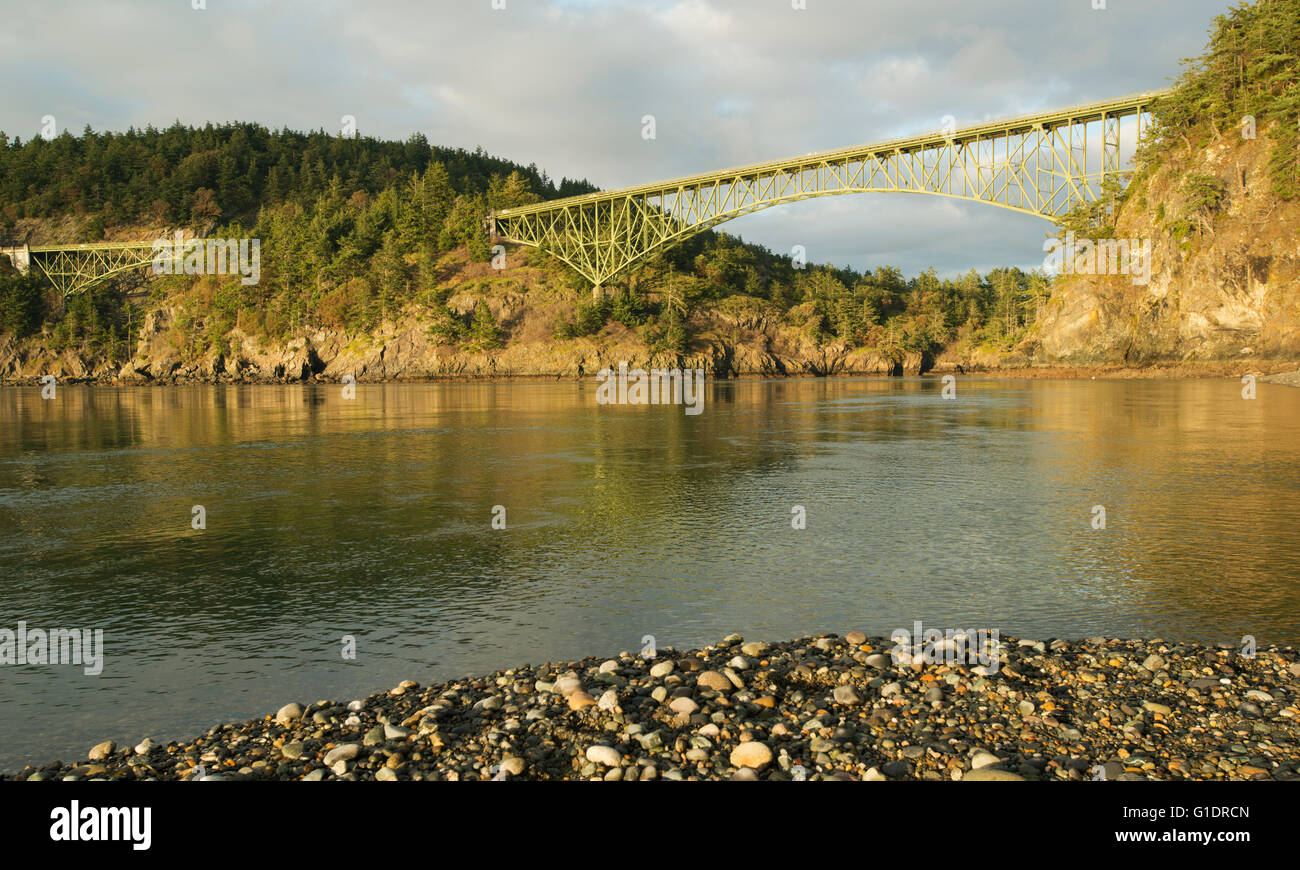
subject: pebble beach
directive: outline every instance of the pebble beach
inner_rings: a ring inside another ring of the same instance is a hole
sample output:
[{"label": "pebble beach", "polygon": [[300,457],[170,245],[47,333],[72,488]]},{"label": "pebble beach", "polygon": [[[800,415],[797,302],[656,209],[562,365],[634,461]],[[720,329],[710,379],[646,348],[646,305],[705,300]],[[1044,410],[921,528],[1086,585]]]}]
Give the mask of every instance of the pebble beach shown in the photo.
[{"label": "pebble beach", "polygon": [[8,780],[433,780],[978,780],[1042,781],[1300,780],[1300,653],[1293,647],[1260,647],[1248,655],[1237,645],[1208,646],[1159,640],[1039,640],[1002,637],[993,669],[896,652],[894,641],[850,631],[783,642],[748,641],[738,635],[690,652],[660,648],[652,658],[626,651],[614,657],[526,666],[426,686],[410,681],[363,699],[288,703],[260,719],[215,726],[201,736],[177,742],[99,743],[81,760],[34,765],[1,776]]}]

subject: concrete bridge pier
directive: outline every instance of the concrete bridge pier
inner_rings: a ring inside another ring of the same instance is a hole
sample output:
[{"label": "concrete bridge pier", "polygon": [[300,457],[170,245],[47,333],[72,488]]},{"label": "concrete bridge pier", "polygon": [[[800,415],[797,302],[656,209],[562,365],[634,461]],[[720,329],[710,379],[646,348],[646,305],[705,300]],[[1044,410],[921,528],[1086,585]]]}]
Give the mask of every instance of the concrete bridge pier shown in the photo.
[{"label": "concrete bridge pier", "polygon": [[8,248],[0,248],[0,253],[8,256],[17,271],[24,275],[29,274],[31,258],[29,246],[25,245],[20,248],[16,247]]}]

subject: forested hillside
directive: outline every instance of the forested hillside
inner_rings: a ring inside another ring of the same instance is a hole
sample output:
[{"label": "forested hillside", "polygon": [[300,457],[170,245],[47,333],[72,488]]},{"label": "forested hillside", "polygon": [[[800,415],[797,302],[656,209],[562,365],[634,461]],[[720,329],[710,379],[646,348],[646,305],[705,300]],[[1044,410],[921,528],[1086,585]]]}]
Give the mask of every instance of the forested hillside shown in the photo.
[{"label": "forested hillside", "polygon": [[[1123,195],[1069,215],[1062,227],[1092,237],[1151,238],[1155,263],[1149,287],[1118,276],[1074,275],[1056,280],[1012,268],[942,280],[932,271],[908,277],[889,267],[863,272],[819,264],[800,268],[788,257],[718,232],[704,233],[619,277],[595,303],[582,279],[544,254],[511,250],[501,272],[485,267],[491,255],[481,221],[488,210],[594,190],[587,180],[551,180],[544,171],[474,151],[434,146],[417,134],[403,142],[268,129],[251,124],[98,132],[23,141],[0,134],[0,236],[8,243],[157,238],[172,231],[261,241],[261,281],[245,286],[237,276],[130,276],[62,300],[35,276],[21,277],[0,264],[0,377],[16,381],[47,371],[99,379],[333,376],[344,370],[375,377],[476,373],[563,374],[612,351],[661,360],[702,359],[718,372],[921,371],[937,358],[954,365],[1020,365],[1038,362],[1138,364],[1260,356],[1291,357],[1300,345],[1296,203],[1300,185],[1300,92],[1296,85],[1300,0],[1258,0],[1217,18],[1205,56],[1192,60],[1173,94],[1157,105],[1154,133],[1141,150],[1134,180]],[[261,354],[294,359],[265,371],[243,359],[254,345]],[[401,335],[406,363],[393,365],[392,337]]]},{"label": "forested hillside", "polygon": [[[97,133],[24,141],[0,136],[0,233],[11,243],[157,238],[175,229],[222,238],[261,239],[261,281],[246,287],[236,277],[166,277],[149,280],[141,297],[140,276],[98,286],[92,292],[58,300],[36,276],[0,275],[0,325],[12,338],[8,377],[27,371],[40,354],[76,354],[100,378],[136,353],[140,318],[155,306],[166,307],[180,360],[237,354],[235,346],[250,336],[264,344],[285,343],[311,330],[331,329],[362,337],[406,318],[423,322],[428,339],[447,350],[481,354],[508,345],[514,337],[488,287],[465,312],[447,304],[463,288],[452,262],[486,262],[491,255],[481,221],[487,210],[591,191],[588,181],[552,181],[541,171],[475,152],[433,147],[417,135],[403,143],[231,126]],[[592,303],[583,281],[554,260],[535,259],[539,279],[564,288],[569,302],[557,309],[549,341],[599,340],[611,329],[635,329],[646,353],[682,356],[695,350],[726,299],[728,312],[751,309],[814,348],[836,344],[841,354],[860,349],[886,368],[911,356],[928,358],[954,340],[967,352],[981,348],[1006,349],[1021,340],[1049,292],[1045,280],[1014,269],[941,281],[932,271],[908,279],[891,267],[865,273],[823,266],[798,267],[789,259],[722,233],[705,233],[616,281],[604,302]],[[800,358],[788,361],[794,371],[817,369],[820,364]]]}]

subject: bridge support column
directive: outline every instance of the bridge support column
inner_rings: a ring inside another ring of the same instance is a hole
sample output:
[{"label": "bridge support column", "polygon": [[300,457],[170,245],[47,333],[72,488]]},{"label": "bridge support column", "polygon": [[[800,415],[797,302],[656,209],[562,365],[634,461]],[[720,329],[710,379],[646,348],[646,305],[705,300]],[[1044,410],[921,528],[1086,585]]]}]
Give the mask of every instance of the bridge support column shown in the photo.
[{"label": "bridge support column", "polygon": [[8,255],[15,269],[20,273],[26,275],[30,270],[30,264],[31,258],[29,246],[25,245],[21,248],[10,248],[0,249],[0,254],[4,254]]},{"label": "bridge support column", "polygon": [[598,283],[593,285],[592,296],[593,303],[599,303],[604,296],[602,286]]}]

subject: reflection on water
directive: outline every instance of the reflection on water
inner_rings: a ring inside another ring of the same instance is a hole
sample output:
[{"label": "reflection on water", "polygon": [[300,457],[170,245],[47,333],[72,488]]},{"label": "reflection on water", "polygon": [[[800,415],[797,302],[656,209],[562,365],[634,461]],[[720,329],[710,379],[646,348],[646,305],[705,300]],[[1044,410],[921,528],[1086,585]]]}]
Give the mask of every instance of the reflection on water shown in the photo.
[{"label": "reflection on water", "polygon": [[[1299,643],[1300,390],[1261,384],[1257,400],[1245,401],[1234,381],[985,381],[962,378],[956,400],[943,400],[937,381],[857,379],[725,382],[710,386],[703,415],[687,416],[679,406],[597,406],[594,383],[359,385],[351,401],[335,386],[60,389],[55,400],[41,401],[38,388],[0,390],[0,626],[103,628],[107,663],[97,678],[74,667],[0,666],[0,768],[82,755],[97,740],[178,737],[222,721],[264,714],[291,699],[351,698],[410,678],[425,682],[519,664],[638,649],[643,634],[682,649],[734,632],[772,639],[856,628],[883,635],[918,618],[935,627],[987,626],[1023,636],[1161,636],[1213,642],[1254,634],[1260,643]],[[342,635],[357,637],[357,660],[341,659]],[[190,528],[192,505],[206,508],[207,529]],[[493,505],[506,507],[507,529],[491,529]],[[790,528],[794,505],[807,508],[807,529]],[[1091,529],[1093,505],[1105,506],[1107,529]]]}]

